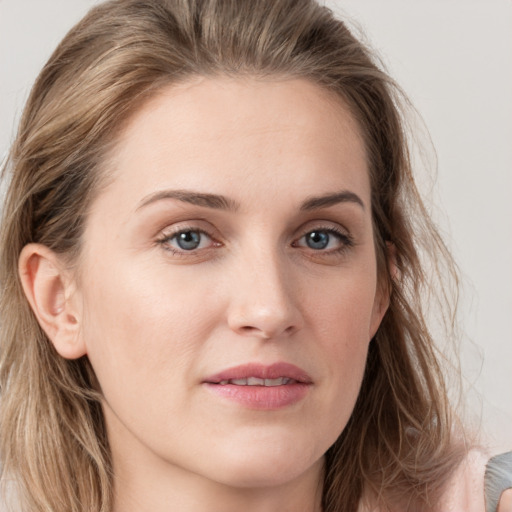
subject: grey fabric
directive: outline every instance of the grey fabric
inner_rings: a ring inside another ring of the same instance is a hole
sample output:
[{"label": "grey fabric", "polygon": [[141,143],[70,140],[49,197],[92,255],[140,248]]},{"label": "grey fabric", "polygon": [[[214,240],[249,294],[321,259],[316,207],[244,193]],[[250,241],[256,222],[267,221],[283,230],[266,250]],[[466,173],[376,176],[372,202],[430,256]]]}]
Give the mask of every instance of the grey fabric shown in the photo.
[{"label": "grey fabric", "polygon": [[486,512],[496,512],[497,508],[502,492],[512,487],[512,452],[508,452],[492,457],[488,462],[486,467],[484,485],[485,494]]}]

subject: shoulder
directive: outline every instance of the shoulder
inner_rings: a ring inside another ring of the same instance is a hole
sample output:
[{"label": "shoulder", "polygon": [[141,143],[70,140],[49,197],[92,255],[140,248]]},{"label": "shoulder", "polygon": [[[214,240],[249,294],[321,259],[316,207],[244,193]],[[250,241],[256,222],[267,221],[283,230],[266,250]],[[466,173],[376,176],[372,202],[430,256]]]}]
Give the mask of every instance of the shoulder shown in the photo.
[{"label": "shoulder", "polygon": [[473,449],[461,465],[448,486],[439,507],[437,512],[447,512],[463,510],[469,512],[481,512],[485,511],[492,512],[512,512],[512,452],[506,452],[488,459],[488,454]]},{"label": "shoulder", "polygon": [[446,486],[445,491],[437,507],[437,512],[481,512],[485,511],[484,478],[486,464],[488,460],[488,455],[482,451],[476,450],[471,450],[462,462]]},{"label": "shoulder", "polygon": [[485,492],[487,508],[489,512],[493,512],[496,510],[499,512],[512,512],[512,451],[493,456],[487,463],[485,475]]}]

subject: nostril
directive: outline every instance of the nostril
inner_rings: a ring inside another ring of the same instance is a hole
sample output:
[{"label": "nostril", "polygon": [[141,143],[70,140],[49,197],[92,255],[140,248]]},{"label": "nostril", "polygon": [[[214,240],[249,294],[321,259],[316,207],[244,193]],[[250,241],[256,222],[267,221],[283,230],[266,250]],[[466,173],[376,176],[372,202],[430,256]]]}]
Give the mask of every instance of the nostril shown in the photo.
[{"label": "nostril", "polygon": [[268,339],[272,337],[272,334],[270,334],[264,330],[253,326],[242,326],[240,330],[243,334],[261,337],[261,338]]},{"label": "nostril", "polygon": [[241,326],[238,331],[242,334],[250,336],[256,336],[265,339],[270,339],[277,336],[287,335],[291,335],[295,330],[294,326],[291,325],[282,330],[277,329],[275,330],[268,330],[252,326]]}]

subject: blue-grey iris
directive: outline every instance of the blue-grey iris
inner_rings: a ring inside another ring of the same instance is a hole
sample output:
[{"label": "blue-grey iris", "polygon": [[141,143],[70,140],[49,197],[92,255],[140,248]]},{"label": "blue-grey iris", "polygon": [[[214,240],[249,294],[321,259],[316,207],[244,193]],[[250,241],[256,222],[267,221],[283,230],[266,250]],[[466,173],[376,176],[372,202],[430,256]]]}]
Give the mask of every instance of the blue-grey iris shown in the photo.
[{"label": "blue-grey iris", "polygon": [[307,247],[318,250],[326,248],[329,243],[330,237],[329,233],[322,231],[313,231],[305,235]]},{"label": "blue-grey iris", "polygon": [[201,240],[200,241],[201,235],[199,232],[193,231],[186,231],[176,235],[176,240],[179,247],[184,250],[193,250],[197,248],[200,244]]}]

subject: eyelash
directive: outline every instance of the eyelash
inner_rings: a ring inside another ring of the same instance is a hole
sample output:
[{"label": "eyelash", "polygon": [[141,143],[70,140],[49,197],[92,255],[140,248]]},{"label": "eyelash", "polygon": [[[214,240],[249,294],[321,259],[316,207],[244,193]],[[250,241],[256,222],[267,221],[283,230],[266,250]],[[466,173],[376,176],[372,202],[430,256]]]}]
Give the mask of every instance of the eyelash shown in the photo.
[{"label": "eyelash", "polygon": [[[221,242],[216,241],[214,237],[207,231],[203,229],[191,226],[183,226],[178,229],[170,233],[166,233],[156,240],[157,244],[161,245],[165,250],[170,252],[176,256],[183,257],[195,255],[200,251],[204,251],[213,248],[222,246]],[[322,250],[324,249],[314,249],[309,247],[312,253],[318,255],[335,255],[340,254],[354,247],[355,243],[353,237],[347,233],[331,226],[327,227],[317,226],[306,232],[292,243],[292,247],[302,247],[309,248],[301,245],[299,245],[299,241],[305,238],[306,236],[315,232],[326,233],[329,235],[333,235],[339,240],[340,246],[334,249]],[[179,249],[170,245],[171,241],[180,235],[188,233],[195,233],[207,237],[213,242],[209,247],[187,250],[183,249]]]},{"label": "eyelash", "polygon": [[157,244],[161,245],[165,250],[170,252],[174,255],[184,257],[196,254],[199,251],[203,251],[211,248],[211,247],[189,250],[179,249],[170,245],[170,242],[181,234],[194,233],[205,236],[212,240],[214,248],[222,245],[221,243],[216,241],[214,237],[209,233],[206,230],[191,226],[182,226],[178,229],[170,233],[166,233],[156,240]]},{"label": "eyelash", "polygon": [[320,255],[338,255],[343,253],[355,246],[355,241],[351,235],[343,231],[331,226],[317,226],[312,229],[310,229],[301,236],[297,241],[293,242],[292,246],[297,247],[299,241],[306,237],[306,236],[315,232],[326,233],[330,235],[334,235],[340,242],[340,246],[334,249],[326,250],[317,250],[310,248],[313,253]]}]

